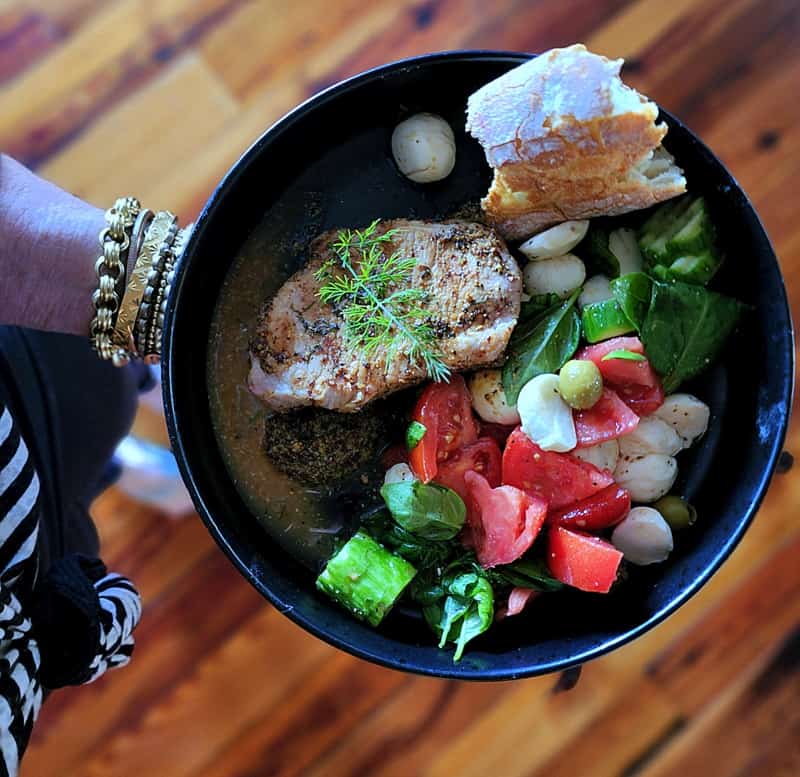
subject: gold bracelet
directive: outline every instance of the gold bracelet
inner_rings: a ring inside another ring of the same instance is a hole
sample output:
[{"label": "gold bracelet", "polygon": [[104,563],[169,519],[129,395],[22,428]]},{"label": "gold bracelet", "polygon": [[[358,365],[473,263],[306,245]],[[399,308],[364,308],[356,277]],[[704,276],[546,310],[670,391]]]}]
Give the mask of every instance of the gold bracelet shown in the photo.
[{"label": "gold bracelet", "polygon": [[156,218],[151,210],[143,209],[139,214],[133,228],[130,252],[136,259],[134,267],[131,271],[119,310],[111,342],[116,346],[112,359],[115,366],[123,366],[129,363],[131,357],[138,355],[133,334],[135,322],[145,287],[150,264],[146,260],[146,254],[142,251],[145,236]]},{"label": "gold bracelet", "polygon": [[155,351],[152,333],[163,291],[162,282],[168,267],[171,263],[171,250],[177,234],[177,220],[173,214],[164,211],[157,214],[142,246],[142,256],[147,268],[146,283],[139,308],[135,328],[135,341],[138,354],[149,364],[157,364],[159,360]]},{"label": "gold bracelet", "polygon": [[140,209],[140,203],[134,197],[119,198],[105,214],[107,227],[102,230],[99,237],[102,253],[94,266],[98,279],[98,287],[92,296],[92,301],[95,308],[95,316],[90,325],[90,338],[99,356],[104,359],[113,359],[114,349],[112,338],[120,302],[118,287],[125,280],[127,258],[133,226]]}]

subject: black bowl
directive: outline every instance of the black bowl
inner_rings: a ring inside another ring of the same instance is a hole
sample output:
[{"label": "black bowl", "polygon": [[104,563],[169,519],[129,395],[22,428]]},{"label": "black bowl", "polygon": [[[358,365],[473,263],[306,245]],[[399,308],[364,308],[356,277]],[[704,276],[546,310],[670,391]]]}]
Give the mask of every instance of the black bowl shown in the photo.
[{"label": "black bowl", "polygon": [[[790,316],[778,263],[758,217],[743,191],[718,159],[677,119],[663,112],[670,128],[666,144],[686,171],[691,189],[706,196],[729,258],[714,286],[754,305],[719,364],[691,388],[712,406],[712,431],[695,450],[681,455],[682,488],[694,501],[702,518],[680,538],[668,563],[632,571],[631,579],[608,597],[568,592],[538,599],[534,617],[508,619],[474,642],[460,663],[453,664],[450,652],[438,650],[424,622],[400,611],[392,614],[378,631],[362,624],[315,592],[312,572],[291,558],[268,537],[243,502],[223,462],[212,427],[206,384],[207,347],[215,303],[231,262],[267,209],[307,170],[319,171],[314,183],[323,203],[321,227],[365,224],[372,218],[398,216],[437,217],[481,196],[491,177],[479,146],[462,131],[467,96],[483,84],[524,61],[529,55],[497,52],[449,52],[394,63],[354,77],[315,96],[269,129],[232,168],[203,210],[177,272],[166,314],[164,348],[164,392],[170,436],[180,468],[198,511],[212,535],[247,580],[276,607],[313,634],[353,654],[390,667],[425,674],[465,679],[502,680],[562,670],[606,653],[652,628],[699,590],[737,545],[763,498],[784,439],[793,386],[793,341]],[[412,186],[395,171],[389,151],[390,131],[404,114],[427,109],[445,116],[457,132],[458,164],[450,179],[428,187]]]}]

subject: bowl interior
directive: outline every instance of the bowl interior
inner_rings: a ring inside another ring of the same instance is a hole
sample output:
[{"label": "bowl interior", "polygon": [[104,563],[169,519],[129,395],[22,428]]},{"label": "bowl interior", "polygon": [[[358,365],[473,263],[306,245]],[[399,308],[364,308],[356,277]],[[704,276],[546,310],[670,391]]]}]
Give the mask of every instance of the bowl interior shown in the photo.
[{"label": "bowl interior", "polygon": [[[525,55],[469,52],[430,56],[386,66],[332,88],[309,101],[268,131],[242,158],[216,190],[201,216],[177,274],[167,313],[164,348],[166,415],[176,456],[198,511],[216,540],[249,581],[276,606],[313,633],[352,653],[396,668],[467,679],[505,679],[559,670],[595,657],[649,629],[699,589],[737,543],[763,496],[784,438],[793,380],[791,323],[778,264],[759,221],[745,195],[719,161],[681,124],[665,113],[670,130],[665,144],[686,171],[691,190],[706,196],[728,260],[713,286],[753,305],[718,365],[688,388],[712,406],[712,430],[695,450],[681,454],[679,487],[695,502],[701,520],[679,538],[668,563],[632,571],[630,581],[607,597],[567,592],[539,598],[529,614],[499,624],[472,645],[460,664],[453,664],[449,652],[439,651],[423,621],[395,611],[378,631],[361,624],[314,592],[313,574],[268,537],[245,505],[224,465],[212,427],[206,387],[206,359],[212,316],[222,283],[239,247],[260,222],[266,209],[299,187],[313,188],[320,205],[313,228],[360,225],[383,216],[441,217],[484,194],[491,176],[479,145],[463,132],[466,97],[481,85],[522,61]],[[442,183],[425,187],[410,185],[393,167],[389,143],[392,129],[403,115],[426,109],[447,117],[456,132],[458,161],[453,175]],[[287,230],[308,231],[309,215],[287,210]]]}]

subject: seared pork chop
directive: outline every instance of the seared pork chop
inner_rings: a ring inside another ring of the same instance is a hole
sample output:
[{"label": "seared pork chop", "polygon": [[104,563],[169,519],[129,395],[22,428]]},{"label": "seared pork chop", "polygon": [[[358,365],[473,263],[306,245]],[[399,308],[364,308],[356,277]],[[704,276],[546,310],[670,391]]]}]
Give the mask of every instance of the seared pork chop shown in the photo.
[{"label": "seared pork chop", "polygon": [[[284,411],[303,406],[316,406],[344,412],[355,412],[373,400],[422,381],[427,377],[423,364],[410,362],[407,350],[398,347],[388,363],[386,349],[377,349],[367,357],[345,344],[344,323],[338,311],[318,298],[319,282],[313,273],[333,254],[329,247],[339,232],[331,231],[318,236],[311,245],[308,264],[286,281],[262,312],[251,348],[250,390],[273,410]],[[394,238],[385,245],[386,256],[396,249],[404,256],[418,260],[409,277],[408,285],[427,292],[423,307],[431,313],[430,324],[436,335],[435,345],[444,363],[454,372],[495,363],[503,353],[520,311],[521,278],[518,266],[502,240],[491,229],[473,222],[381,221],[378,231],[398,230]]]}]

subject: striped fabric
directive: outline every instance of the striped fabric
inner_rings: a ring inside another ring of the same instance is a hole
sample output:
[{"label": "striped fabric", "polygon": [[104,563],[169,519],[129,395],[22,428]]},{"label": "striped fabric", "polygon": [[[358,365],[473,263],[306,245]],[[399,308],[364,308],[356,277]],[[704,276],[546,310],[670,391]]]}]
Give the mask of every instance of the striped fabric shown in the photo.
[{"label": "striped fabric", "polygon": [[[19,589],[34,585],[38,571],[36,550],[39,525],[39,481],[26,447],[8,409],[0,403],[0,777],[17,775],[20,760],[42,703],[43,691],[39,681],[41,659],[38,646],[31,633],[31,623],[20,602],[29,591]],[[132,632],[142,615],[139,597],[131,582],[119,575],[108,574],[95,584],[102,610],[100,646],[91,667],[93,681],[109,669],[128,663],[133,647]]]}]

